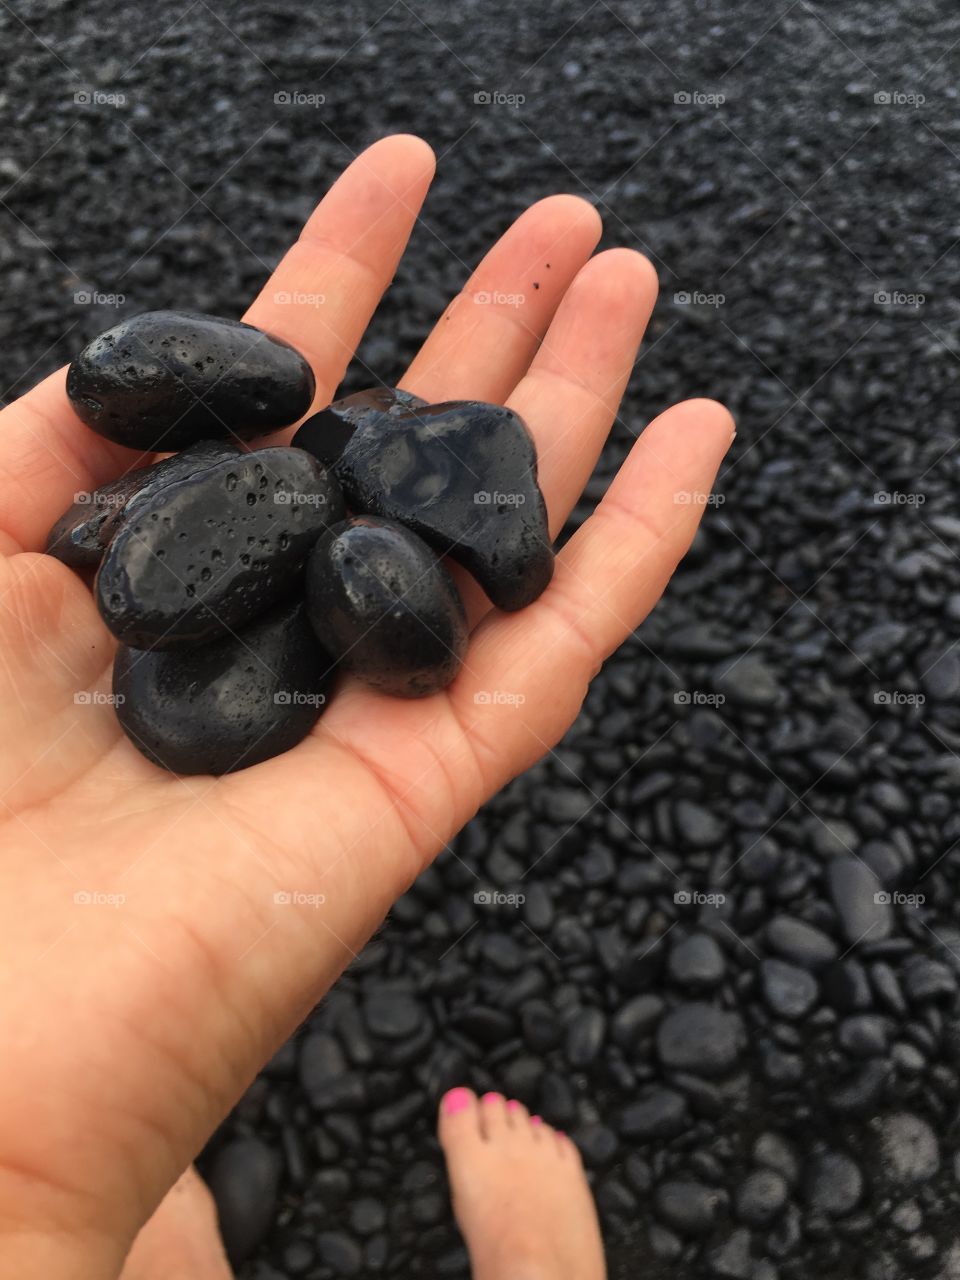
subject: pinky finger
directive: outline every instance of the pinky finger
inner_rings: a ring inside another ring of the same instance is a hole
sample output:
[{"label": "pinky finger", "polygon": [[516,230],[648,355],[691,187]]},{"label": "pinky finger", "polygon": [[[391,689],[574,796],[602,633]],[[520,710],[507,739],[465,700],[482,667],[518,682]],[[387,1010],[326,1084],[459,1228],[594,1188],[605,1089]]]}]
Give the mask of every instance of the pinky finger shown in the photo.
[{"label": "pinky finger", "polygon": [[[452,687],[461,720],[486,745],[486,762],[496,770],[498,758],[511,766],[494,784],[499,785],[530,764],[561,737],[576,715],[590,681],[604,661],[644,619],[657,602],[693,538],[720,465],[735,433],[732,417],[722,405],[709,400],[690,400],[673,406],[646,427],[596,511],[559,554],[553,581],[535,606],[512,615],[490,615],[475,633],[470,647],[469,677]],[[486,692],[495,689],[509,695],[495,698]]]}]

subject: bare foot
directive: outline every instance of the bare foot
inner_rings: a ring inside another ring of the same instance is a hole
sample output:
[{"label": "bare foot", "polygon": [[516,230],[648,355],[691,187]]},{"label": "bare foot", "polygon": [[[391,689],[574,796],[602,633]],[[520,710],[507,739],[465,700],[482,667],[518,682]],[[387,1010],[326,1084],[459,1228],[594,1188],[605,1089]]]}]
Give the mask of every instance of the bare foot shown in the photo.
[{"label": "bare foot", "polygon": [[531,1115],[519,1102],[491,1093],[479,1100],[471,1090],[459,1087],[445,1095],[440,1108],[439,1137],[446,1156],[456,1217],[470,1253],[474,1280],[604,1280],[606,1269],[595,1207],[577,1149],[570,1139]]}]

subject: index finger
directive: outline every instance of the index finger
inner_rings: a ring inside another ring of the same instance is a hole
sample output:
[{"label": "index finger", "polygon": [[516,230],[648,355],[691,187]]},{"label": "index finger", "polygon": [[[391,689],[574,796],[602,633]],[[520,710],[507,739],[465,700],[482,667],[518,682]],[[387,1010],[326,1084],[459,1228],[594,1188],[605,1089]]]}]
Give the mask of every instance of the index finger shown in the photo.
[{"label": "index finger", "polygon": [[[433,175],[434,155],[426,142],[407,134],[381,139],[353,161],[320,203],[244,318],[298,347],[311,362],[317,382],[317,403],[327,403],[369,319],[393,275]],[[0,553],[42,549],[48,529],[79,492],[87,492],[146,460],[141,454],[106,441],[79,420],[65,394],[65,370],[61,368],[0,414]],[[307,300],[323,298],[322,305]]]}]

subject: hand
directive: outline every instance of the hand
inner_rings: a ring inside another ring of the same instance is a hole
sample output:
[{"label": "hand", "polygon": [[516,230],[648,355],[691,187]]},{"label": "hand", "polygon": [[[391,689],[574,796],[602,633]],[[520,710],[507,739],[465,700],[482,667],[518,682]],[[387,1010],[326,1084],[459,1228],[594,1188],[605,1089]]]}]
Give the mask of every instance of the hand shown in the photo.
[{"label": "hand", "polygon": [[[81,580],[55,559],[36,554],[50,525],[78,491],[93,488],[129,468],[134,455],[89,432],[70,411],[60,370],[2,413],[0,523],[0,937],[4,1042],[0,1096],[0,1254],[18,1275],[114,1277],[136,1232],[261,1066],[300,1022],[381,921],[390,905],[487,798],[556,743],[575,717],[592,675],[654,605],[693,535],[707,493],[734,431],[729,413],[709,400],[676,404],[647,427],[597,510],[559,555],[554,581],[536,605],[512,616],[489,612],[475,588],[468,601],[475,627],[464,670],[446,693],[418,702],[385,698],[347,682],[308,740],[281,757],[220,779],[170,776],[147,762],[122,736],[106,696],[114,647]],[[590,474],[620,402],[657,290],[654,269],[635,252],[616,248],[589,259],[601,232],[597,213],[578,197],[553,196],[527,210],[492,249],[440,319],[401,384],[431,401],[469,397],[508,403],[524,417],[536,437],[552,532],[557,533]],[[358,158],[329,191],[245,318],[299,347],[314,365],[318,407],[328,403],[396,266],[432,176],[432,152],[416,137],[384,138]],[[524,694],[521,706],[476,699],[492,689]],[[277,303],[282,294],[323,296],[322,306]],[[281,900],[289,894],[324,896],[323,906]],[[497,304],[498,294],[522,294],[520,306]]]}]

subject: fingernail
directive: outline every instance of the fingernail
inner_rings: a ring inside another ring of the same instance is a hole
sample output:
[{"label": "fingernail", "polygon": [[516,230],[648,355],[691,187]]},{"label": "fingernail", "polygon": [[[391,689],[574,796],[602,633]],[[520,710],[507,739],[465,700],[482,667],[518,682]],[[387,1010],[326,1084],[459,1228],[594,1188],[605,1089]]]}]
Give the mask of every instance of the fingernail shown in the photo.
[{"label": "fingernail", "polygon": [[484,1104],[488,1104],[499,1101],[502,1096],[495,1092],[489,1092],[482,1096],[481,1100]]},{"label": "fingernail", "polygon": [[459,1087],[451,1090],[445,1095],[442,1101],[443,1110],[446,1114],[451,1115],[463,1110],[468,1106],[471,1098],[470,1092],[467,1088]]}]

